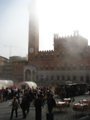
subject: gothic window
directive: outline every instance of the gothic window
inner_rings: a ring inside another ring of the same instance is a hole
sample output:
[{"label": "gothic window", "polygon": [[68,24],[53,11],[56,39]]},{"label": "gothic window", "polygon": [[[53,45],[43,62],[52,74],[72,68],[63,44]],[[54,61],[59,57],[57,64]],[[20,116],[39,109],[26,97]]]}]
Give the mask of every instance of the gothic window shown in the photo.
[{"label": "gothic window", "polygon": [[41,59],[43,59],[43,56],[41,54]]},{"label": "gothic window", "polygon": [[68,59],[70,56],[69,52],[67,55]]},{"label": "gothic window", "polygon": [[46,80],[48,81],[48,76],[46,76]]},{"label": "gothic window", "polygon": [[48,67],[46,67],[45,70],[48,70]]},{"label": "gothic window", "polygon": [[76,66],[73,66],[73,70],[76,70]]},{"label": "gothic window", "polygon": [[76,53],[73,53],[72,56],[75,57],[76,57]]},{"label": "gothic window", "polygon": [[41,82],[43,79],[43,75],[41,75]]},{"label": "gothic window", "polygon": [[73,76],[73,80],[76,81],[76,76]]},{"label": "gothic window", "polygon": [[59,48],[59,45],[57,45],[57,48]]},{"label": "gothic window", "polygon": [[38,55],[36,55],[35,58],[38,58]]},{"label": "gothic window", "polygon": [[65,76],[63,74],[62,79],[63,80],[65,80]]},{"label": "gothic window", "polygon": [[70,70],[70,66],[69,67],[68,65],[67,70]]},{"label": "gothic window", "polygon": [[61,67],[57,66],[57,70],[60,70],[60,68]]},{"label": "gothic window", "polygon": [[61,55],[57,54],[57,58],[61,57],[59,56]]},{"label": "gothic window", "polygon": [[65,54],[62,54],[62,58],[65,58]]},{"label": "gothic window", "polygon": [[83,81],[83,76],[80,76],[80,81]]},{"label": "gothic window", "polygon": [[54,57],[54,55],[51,55],[52,60]]},{"label": "gothic window", "polygon": [[83,53],[80,53],[80,56],[83,57]]},{"label": "gothic window", "polygon": [[55,67],[51,66],[51,70],[54,70],[54,68]]},{"label": "gothic window", "polygon": [[48,59],[49,57],[47,54],[45,58]]},{"label": "gothic window", "polygon": [[89,76],[86,76],[86,83],[89,83]]},{"label": "gothic window", "polygon": [[62,70],[65,70],[65,67],[63,65]]},{"label": "gothic window", "polygon": [[36,80],[38,80],[38,75],[36,75]]},{"label": "gothic window", "polygon": [[89,66],[86,66],[86,70],[89,70],[90,69]]},{"label": "gothic window", "polygon": [[89,56],[89,52],[86,52],[86,56]]},{"label": "gothic window", "polygon": [[83,70],[84,69],[83,66],[80,66],[80,70]]},{"label": "gothic window", "polygon": [[61,77],[57,76],[57,80],[60,80],[60,78]]},{"label": "gothic window", "polygon": [[51,76],[51,80],[55,79],[53,78],[55,77]]},{"label": "gothic window", "polygon": [[41,70],[43,70],[43,67],[41,67]]},{"label": "gothic window", "polygon": [[70,76],[67,76],[67,80],[70,80]]}]

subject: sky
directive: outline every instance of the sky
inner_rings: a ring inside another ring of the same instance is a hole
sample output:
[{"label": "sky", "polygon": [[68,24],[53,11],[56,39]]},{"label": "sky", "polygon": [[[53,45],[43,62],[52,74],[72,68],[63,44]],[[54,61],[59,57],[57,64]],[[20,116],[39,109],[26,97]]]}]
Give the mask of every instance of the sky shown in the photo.
[{"label": "sky", "polygon": [[[37,0],[38,5],[39,25],[39,50],[53,50],[53,38],[54,34],[58,33],[60,37],[63,36],[73,35],[73,31],[75,30],[79,30],[79,34],[88,39],[88,43],[90,46],[90,14],[90,9],[89,4],[90,6],[90,0]],[[30,2],[30,0],[0,0],[0,56],[2,56],[8,58],[11,56],[17,56],[26,57],[26,56],[28,53],[28,43],[29,23],[29,16],[28,5]]]}]

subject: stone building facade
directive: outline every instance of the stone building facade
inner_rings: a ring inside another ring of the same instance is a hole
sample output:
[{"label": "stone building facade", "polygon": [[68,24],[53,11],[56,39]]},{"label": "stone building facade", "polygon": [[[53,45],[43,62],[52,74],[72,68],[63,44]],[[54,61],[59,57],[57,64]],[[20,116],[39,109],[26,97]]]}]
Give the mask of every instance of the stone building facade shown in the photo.
[{"label": "stone building facade", "polygon": [[[62,37],[60,38],[57,33],[54,36],[54,50],[50,51],[39,51],[39,24],[38,19],[36,13],[36,7],[35,0],[33,3],[33,0],[30,4],[31,8],[30,6],[29,13],[30,17],[29,24],[29,33],[28,52],[28,65],[24,66],[24,72],[23,70],[24,79],[22,80],[27,81],[33,81],[37,83],[39,85],[56,85],[59,81],[59,83],[64,84],[68,81],[71,81],[75,83],[86,83],[90,84],[90,48],[88,45],[88,40],[80,35],[79,36],[79,31],[74,31],[74,33],[72,36]],[[32,12],[33,11],[35,12]]]}]

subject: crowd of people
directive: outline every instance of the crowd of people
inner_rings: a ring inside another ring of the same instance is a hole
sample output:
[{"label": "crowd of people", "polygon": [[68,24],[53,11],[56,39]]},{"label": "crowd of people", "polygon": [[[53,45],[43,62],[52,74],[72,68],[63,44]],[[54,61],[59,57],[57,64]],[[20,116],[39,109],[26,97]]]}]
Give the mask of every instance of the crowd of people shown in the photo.
[{"label": "crowd of people", "polygon": [[35,119],[37,120],[41,120],[42,108],[47,102],[48,112],[51,113],[52,113],[52,110],[55,105],[55,101],[53,97],[54,95],[50,88],[42,87],[44,88],[30,89],[28,88],[23,91],[19,89],[15,88],[8,88],[0,90],[0,96],[2,96],[2,100],[1,102],[7,101],[8,100],[13,99],[11,104],[9,105],[13,107],[12,108],[10,120],[13,118],[13,114],[14,110],[16,114],[16,119],[18,116],[18,108],[19,106],[22,110],[23,118],[21,119],[25,119],[27,116],[27,115],[29,112],[31,101],[32,103],[35,107]]}]

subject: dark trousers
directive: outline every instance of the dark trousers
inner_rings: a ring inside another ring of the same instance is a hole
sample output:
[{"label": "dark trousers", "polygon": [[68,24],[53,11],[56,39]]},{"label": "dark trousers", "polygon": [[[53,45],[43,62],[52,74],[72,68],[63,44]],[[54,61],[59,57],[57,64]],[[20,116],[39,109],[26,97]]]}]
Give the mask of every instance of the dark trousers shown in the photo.
[{"label": "dark trousers", "polygon": [[22,109],[23,113],[23,118],[27,118],[26,117],[25,109]]},{"label": "dark trousers", "polygon": [[40,109],[36,108],[35,110],[36,114],[35,117],[36,119],[34,120],[41,120],[41,107]]},{"label": "dark trousers", "polygon": [[11,118],[12,120],[13,114],[14,110],[16,114],[16,119],[18,115],[17,114],[17,109],[12,109],[11,116],[10,120]]},{"label": "dark trousers", "polygon": [[50,105],[48,105],[48,112],[51,113],[52,113],[53,107]]}]

